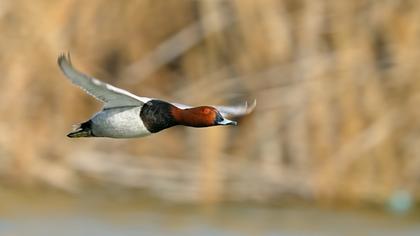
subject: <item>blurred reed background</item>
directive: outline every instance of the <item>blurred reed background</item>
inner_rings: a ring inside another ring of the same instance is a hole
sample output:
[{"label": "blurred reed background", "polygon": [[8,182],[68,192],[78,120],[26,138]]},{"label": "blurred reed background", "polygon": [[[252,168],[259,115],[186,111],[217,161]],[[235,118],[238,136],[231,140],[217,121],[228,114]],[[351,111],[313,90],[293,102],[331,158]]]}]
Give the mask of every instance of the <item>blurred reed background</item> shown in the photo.
[{"label": "blurred reed background", "polygon": [[[213,203],[228,201],[254,201],[270,203],[285,198],[301,199],[322,203],[349,202],[357,204],[387,202],[394,194],[403,192],[413,199],[420,199],[420,68],[417,64],[420,60],[420,2],[414,1],[263,0],[199,0],[85,1],[65,0],[57,1],[1,0],[0,5],[0,85],[2,89],[0,96],[0,180],[2,189],[56,189],[80,196],[92,186],[104,189],[143,190],[154,197],[171,201]],[[239,126],[202,129],[176,127],[147,138],[128,140],[94,139],[69,139],[65,136],[73,124],[87,120],[92,112],[100,109],[100,104],[74,86],[61,74],[56,63],[57,55],[67,51],[71,52],[73,63],[84,72],[139,95],[161,98],[193,105],[206,104],[231,104],[256,98],[258,102],[253,114],[239,120]]]}]

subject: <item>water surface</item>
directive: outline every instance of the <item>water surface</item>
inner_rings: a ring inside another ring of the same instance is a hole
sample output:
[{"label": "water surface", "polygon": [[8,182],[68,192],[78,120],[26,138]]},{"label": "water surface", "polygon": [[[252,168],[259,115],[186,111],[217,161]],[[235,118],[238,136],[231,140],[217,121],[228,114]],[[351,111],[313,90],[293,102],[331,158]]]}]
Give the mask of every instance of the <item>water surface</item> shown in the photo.
[{"label": "water surface", "polygon": [[420,222],[419,217],[412,214],[404,216],[400,215],[393,215],[384,211],[353,210],[349,209],[342,210],[311,207],[298,205],[290,206],[266,206],[254,204],[225,204],[217,206],[205,206],[189,204],[175,204],[162,201],[156,201],[144,199],[130,199],[118,196],[75,198],[40,195],[34,197],[28,193],[21,194],[14,198],[2,197],[0,220],[0,236],[39,235],[101,235],[105,236],[118,235],[178,235],[182,236],[195,235],[233,235],[282,235],[286,236],[347,235],[420,235]]}]

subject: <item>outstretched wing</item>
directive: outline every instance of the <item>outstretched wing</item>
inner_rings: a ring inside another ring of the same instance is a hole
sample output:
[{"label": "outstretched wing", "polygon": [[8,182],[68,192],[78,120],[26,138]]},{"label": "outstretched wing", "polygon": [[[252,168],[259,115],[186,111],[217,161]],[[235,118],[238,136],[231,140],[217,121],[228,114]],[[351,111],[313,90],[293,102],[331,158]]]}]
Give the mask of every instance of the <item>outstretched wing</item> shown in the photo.
[{"label": "outstretched wing", "polygon": [[[256,100],[254,100],[250,106],[247,102],[241,104],[229,106],[221,106],[217,105],[212,107],[216,108],[221,114],[222,116],[227,118],[243,116],[248,114],[252,112],[255,109],[256,105]],[[193,107],[188,105],[177,103],[171,103],[175,106],[181,109],[186,109],[191,108]]]},{"label": "outstretched wing", "polygon": [[140,106],[150,100],[150,98],[137,96],[129,92],[119,88],[113,86],[94,78],[84,74],[78,71],[72,66],[69,53],[67,56],[63,54],[59,56],[58,60],[58,64],[60,68],[66,76],[68,78],[82,89],[90,95],[103,102],[104,104],[104,109],[109,108],[127,106]]}]

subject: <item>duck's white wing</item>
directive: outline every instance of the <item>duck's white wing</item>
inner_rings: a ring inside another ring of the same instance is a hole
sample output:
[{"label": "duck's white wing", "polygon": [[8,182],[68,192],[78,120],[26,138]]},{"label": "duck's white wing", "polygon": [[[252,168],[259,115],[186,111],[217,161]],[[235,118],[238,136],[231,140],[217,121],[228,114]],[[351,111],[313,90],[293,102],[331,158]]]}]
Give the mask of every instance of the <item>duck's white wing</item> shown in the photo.
[{"label": "duck's white wing", "polygon": [[75,84],[77,85],[90,95],[103,102],[104,104],[104,109],[109,108],[127,106],[140,106],[150,100],[150,98],[137,96],[126,91],[113,86],[94,78],[84,74],[78,71],[73,67],[71,63],[70,56],[61,55],[58,59],[58,64],[61,69],[66,76],[68,78]]},{"label": "duck's white wing", "polygon": [[[256,105],[256,100],[254,100],[250,106],[247,102],[241,104],[229,106],[221,106],[219,105],[211,106],[217,109],[221,114],[224,117],[230,118],[231,117],[237,117],[246,115],[250,113],[255,109]],[[171,103],[175,106],[181,109],[186,109],[191,108],[193,107],[188,105],[177,103]]]}]

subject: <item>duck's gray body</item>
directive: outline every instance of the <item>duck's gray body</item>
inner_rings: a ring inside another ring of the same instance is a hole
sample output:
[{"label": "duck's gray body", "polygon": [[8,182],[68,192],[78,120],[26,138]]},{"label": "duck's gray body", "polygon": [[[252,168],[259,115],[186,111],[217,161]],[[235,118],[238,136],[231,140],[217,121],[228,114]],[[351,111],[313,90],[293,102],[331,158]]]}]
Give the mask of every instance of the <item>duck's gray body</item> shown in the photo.
[{"label": "duck's gray body", "polygon": [[141,137],[146,136],[151,134],[145,126],[140,116],[141,106],[136,107],[128,107],[112,108],[103,110],[94,115],[90,120],[91,124],[91,128],[92,136],[100,137],[123,138],[130,138]]}]

